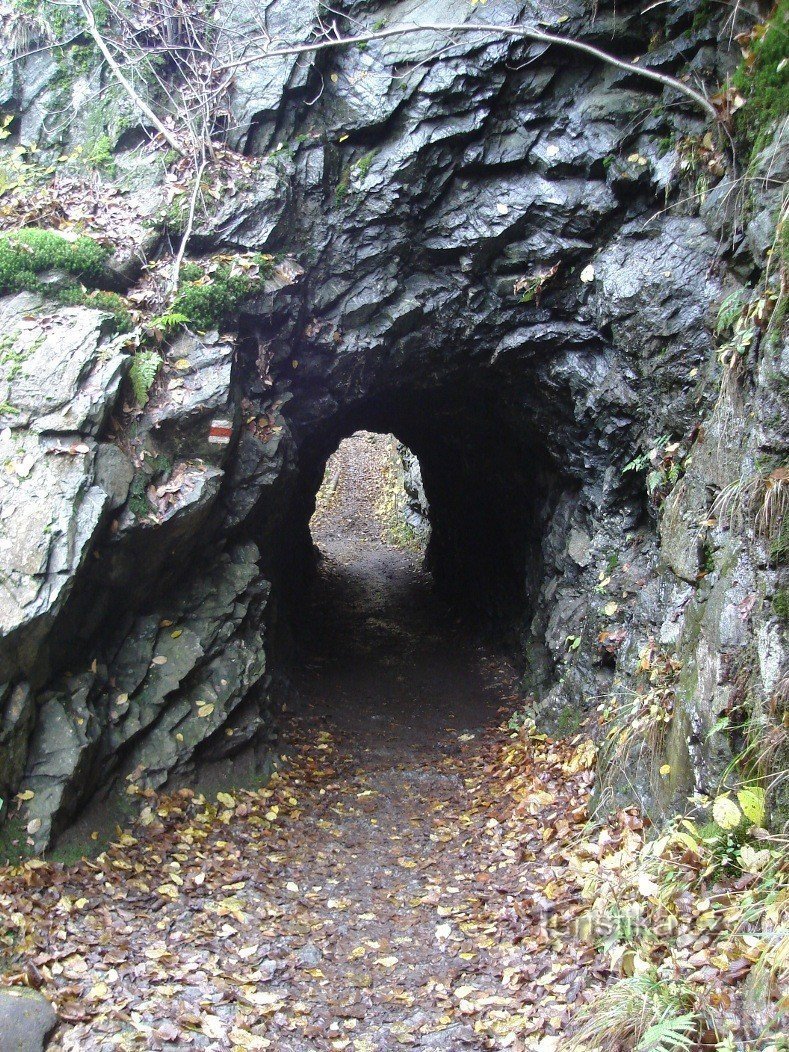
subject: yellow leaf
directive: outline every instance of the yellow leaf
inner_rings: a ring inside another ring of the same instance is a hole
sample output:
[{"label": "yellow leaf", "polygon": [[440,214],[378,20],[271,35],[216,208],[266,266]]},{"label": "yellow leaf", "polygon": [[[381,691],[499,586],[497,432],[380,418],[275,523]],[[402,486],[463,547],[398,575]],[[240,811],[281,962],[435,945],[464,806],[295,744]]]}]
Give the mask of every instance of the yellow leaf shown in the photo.
[{"label": "yellow leaf", "polygon": [[185,370],[189,368],[190,364],[189,360],[185,358],[180,358],[175,363],[175,368],[181,370]]},{"label": "yellow leaf", "polygon": [[724,830],[728,830],[736,828],[739,824],[742,818],[742,814],[736,804],[726,795],[721,795],[715,799],[713,806],[713,818],[717,825]]},{"label": "yellow leaf", "polygon": [[236,804],[234,797],[227,793],[219,792],[217,795],[217,800],[224,805],[229,808],[234,808]]},{"label": "yellow leaf", "polygon": [[638,890],[640,894],[646,897],[657,895],[660,891],[659,885],[650,879],[647,875],[642,873],[638,878]]},{"label": "yellow leaf", "polygon": [[671,771],[671,764],[663,764],[660,768],[660,775],[664,777],[668,775]]},{"label": "yellow leaf", "polygon": [[754,786],[741,789],[737,793],[737,798],[743,813],[750,822],[758,826],[762,825],[765,815],[765,792],[763,788]]},{"label": "yellow leaf", "polygon": [[197,715],[202,718],[208,717],[214,712],[215,706],[212,704],[204,704],[199,707],[197,711]]},{"label": "yellow leaf", "polygon": [[383,967],[389,969],[394,967],[398,960],[398,958],[394,956],[386,956],[376,959],[375,963],[379,964]]}]

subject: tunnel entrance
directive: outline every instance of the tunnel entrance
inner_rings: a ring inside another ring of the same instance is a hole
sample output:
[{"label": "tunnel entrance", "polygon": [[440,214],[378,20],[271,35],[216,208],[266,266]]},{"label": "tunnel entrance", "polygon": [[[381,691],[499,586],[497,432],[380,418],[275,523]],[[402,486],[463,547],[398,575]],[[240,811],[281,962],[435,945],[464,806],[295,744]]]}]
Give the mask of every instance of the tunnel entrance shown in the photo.
[{"label": "tunnel entrance", "polygon": [[429,513],[416,456],[392,435],[360,431],[343,440],[327,462],[310,524],[316,564],[308,598],[294,621],[293,681],[301,699],[313,713],[326,719],[338,733],[357,739],[364,751],[387,763],[398,762],[407,753],[429,749],[448,731],[463,734],[488,723],[501,699],[492,690],[481,666],[478,640],[471,627],[435,589],[424,557],[430,534]]}]

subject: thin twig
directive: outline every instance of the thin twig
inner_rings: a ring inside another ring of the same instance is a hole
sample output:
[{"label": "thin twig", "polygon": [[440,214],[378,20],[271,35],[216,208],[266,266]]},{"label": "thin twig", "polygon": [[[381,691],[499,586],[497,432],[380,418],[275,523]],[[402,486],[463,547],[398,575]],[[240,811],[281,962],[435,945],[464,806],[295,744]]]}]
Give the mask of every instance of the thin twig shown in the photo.
[{"label": "thin twig", "polygon": [[194,185],[191,197],[187,221],[179,247],[172,266],[168,292],[172,294],[176,293],[180,278],[180,271],[188,242],[193,229],[197,203],[202,177],[207,163],[204,158],[197,168],[195,174]]},{"label": "thin twig", "polygon": [[312,53],[362,43],[425,32],[444,33],[467,33],[502,36],[515,36],[534,41],[580,51],[614,67],[657,83],[683,94],[693,101],[713,119],[717,119],[717,111],[706,96],[678,79],[650,68],[620,59],[592,45],[570,37],[566,37],[529,27],[493,24],[429,23],[421,25],[405,25],[356,35],[326,39],[311,43],[270,49],[215,67],[222,72],[243,67],[266,59]]}]

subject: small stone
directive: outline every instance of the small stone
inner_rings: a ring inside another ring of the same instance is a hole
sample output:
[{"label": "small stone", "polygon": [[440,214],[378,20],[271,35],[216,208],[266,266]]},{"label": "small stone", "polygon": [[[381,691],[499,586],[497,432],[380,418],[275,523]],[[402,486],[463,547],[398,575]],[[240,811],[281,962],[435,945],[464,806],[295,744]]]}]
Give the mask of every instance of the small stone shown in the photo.
[{"label": "small stone", "polygon": [[11,988],[0,991],[0,1052],[40,1052],[44,1049],[46,1040],[57,1024],[57,1016],[51,1003],[43,996],[26,988]]}]

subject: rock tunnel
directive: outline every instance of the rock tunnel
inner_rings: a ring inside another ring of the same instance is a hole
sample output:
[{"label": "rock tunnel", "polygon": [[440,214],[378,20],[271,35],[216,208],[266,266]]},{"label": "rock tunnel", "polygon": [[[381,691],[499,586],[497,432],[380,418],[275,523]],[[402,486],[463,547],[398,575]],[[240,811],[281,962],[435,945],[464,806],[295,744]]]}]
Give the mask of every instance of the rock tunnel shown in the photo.
[{"label": "rock tunnel", "polygon": [[[721,295],[725,188],[688,205],[688,174],[677,141],[703,131],[704,119],[691,104],[628,72],[531,41],[465,38],[446,48],[430,34],[306,60],[294,56],[238,74],[228,104],[232,165],[192,228],[187,255],[192,266],[267,265],[213,328],[188,327],[164,343],[156,379],[140,405],[129,391],[132,354],[103,312],[85,305],[59,306],[39,330],[28,321],[38,295],[28,291],[0,300],[1,325],[25,350],[25,364],[8,381],[16,415],[0,434],[16,507],[35,508],[0,540],[9,573],[0,600],[0,797],[32,792],[25,814],[37,847],[46,845],[94,798],[132,784],[145,793],[251,749],[267,752],[279,684],[279,656],[313,559],[309,522],[327,459],[342,439],[361,429],[395,434],[419,459],[431,510],[430,570],[438,590],[516,652],[526,683],[548,714],[598,698],[617,676],[619,655],[605,639],[628,640],[629,655],[684,603],[705,558],[696,531],[678,515],[665,548],[641,476],[623,469],[664,436],[688,451],[717,398],[711,312]],[[722,60],[686,3],[649,9],[622,2],[574,17],[566,29],[628,55],[649,51],[652,63],[670,70],[692,59],[696,76]],[[134,137],[119,139],[116,163],[152,259],[176,244],[164,179]],[[132,250],[114,256],[106,286],[130,291],[142,270]],[[465,6],[458,17],[513,16],[521,9],[507,3]],[[224,4],[238,34],[254,30],[254,19],[244,5]],[[22,97],[14,134],[32,134],[33,104]],[[702,517],[722,480],[717,477],[694,490]],[[429,17],[410,3],[386,5],[392,17]],[[599,589],[619,566],[616,602]],[[283,3],[274,19],[297,17]]]}]

